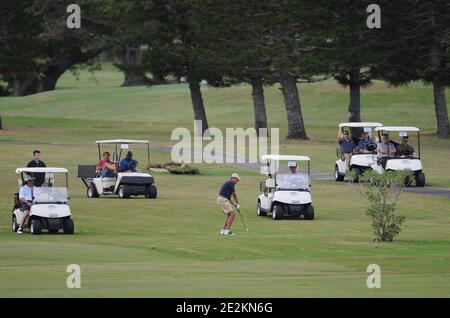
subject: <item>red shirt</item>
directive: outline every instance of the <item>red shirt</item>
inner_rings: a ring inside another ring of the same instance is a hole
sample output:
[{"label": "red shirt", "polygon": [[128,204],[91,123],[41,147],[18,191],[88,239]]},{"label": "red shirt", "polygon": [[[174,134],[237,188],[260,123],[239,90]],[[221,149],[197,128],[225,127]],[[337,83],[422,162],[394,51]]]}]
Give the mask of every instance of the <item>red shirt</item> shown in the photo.
[{"label": "red shirt", "polygon": [[97,165],[97,169],[100,170],[104,168],[102,167],[104,167],[106,163],[111,163],[111,161],[109,160],[100,160]]}]

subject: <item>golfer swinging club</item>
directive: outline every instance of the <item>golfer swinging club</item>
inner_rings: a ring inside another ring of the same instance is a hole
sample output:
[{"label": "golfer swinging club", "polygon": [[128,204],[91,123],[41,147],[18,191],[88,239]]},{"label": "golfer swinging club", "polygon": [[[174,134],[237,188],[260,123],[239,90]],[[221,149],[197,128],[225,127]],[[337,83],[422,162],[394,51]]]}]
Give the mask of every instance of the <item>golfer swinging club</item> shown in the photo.
[{"label": "golfer swinging club", "polygon": [[221,211],[227,215],[227,217],[223,229],[220,230],[220,235],[234,235],[230,230],[235,217],[235,212],[234,214],[232,204],[231,197],[232,197],[235,204],[235,207],[238,211],[240,208],[239,203],[237,195],[235,191],[235,185],[240,181],[240,177],[237,173],[233,173],[230,179],[225,182],[222,186],[220,190],[219,194],[217,198],[217,204]]}]

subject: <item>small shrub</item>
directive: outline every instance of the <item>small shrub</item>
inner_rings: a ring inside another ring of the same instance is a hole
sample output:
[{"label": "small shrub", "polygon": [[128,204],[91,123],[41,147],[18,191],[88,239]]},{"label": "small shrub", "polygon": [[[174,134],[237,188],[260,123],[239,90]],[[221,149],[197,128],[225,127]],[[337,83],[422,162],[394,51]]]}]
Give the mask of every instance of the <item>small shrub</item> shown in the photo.
[{"label": "small shrub", "polygon": [[391,171],[387,171],[382,175],[372,170],[368,170],[357,178],[355,172],[350,172],[347,176],[351,184],[355,184],[359,186],[359,191],[369,202],[366,214],[371,217],[374,236],[374,241],[384,242],[387,241],[393,241],[394,237],[400,233],[402,224],[407,218],[403,215],[397,213],[397,202],[400,194],[403,190],[407,182],[414,181],[414,176],[411,170]]}]

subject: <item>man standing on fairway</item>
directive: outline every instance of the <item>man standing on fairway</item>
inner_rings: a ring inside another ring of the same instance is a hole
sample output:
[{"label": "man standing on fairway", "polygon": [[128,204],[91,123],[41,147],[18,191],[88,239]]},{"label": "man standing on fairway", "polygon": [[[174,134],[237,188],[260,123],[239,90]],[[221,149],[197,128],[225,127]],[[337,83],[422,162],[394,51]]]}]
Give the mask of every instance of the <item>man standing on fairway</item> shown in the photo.
[{"label": "man standing on fairway", "polygon": [[233,197],[236,209],[239,210],[240,207],[237,195],[235,191],[235,185],[240,181],[240,177],[237,173],[233,173],[230,179],[225,182],[222,186],[219,192],[217,199],[217,204],[221,211],[227,215],[227,217],[223,228],[220,232],[220,235],[234,235],[230,230],[235,217],[235,213],[233,211],[233,204],[231,201],[231,197]]},{"label": "man standing on fairway", "polygon": [[[46,164],[42,161],[41,160],[41,154],[40,150],[34,150],[33,154],[34,158],[34,159],[30,161],[27,165],[28,168],[42,168],[46,167]],[[45,182],[45,173],[34,173],[33,178],[34,176],[34,186],[39,187],[41,187]]]}]

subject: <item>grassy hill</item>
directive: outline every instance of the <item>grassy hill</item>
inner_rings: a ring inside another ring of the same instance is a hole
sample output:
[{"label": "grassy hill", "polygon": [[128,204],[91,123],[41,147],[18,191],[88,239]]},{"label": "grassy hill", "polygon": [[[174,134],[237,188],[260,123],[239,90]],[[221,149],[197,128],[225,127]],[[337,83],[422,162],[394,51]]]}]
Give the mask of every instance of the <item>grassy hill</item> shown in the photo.
[{"label": "grassy hill", "polygon": [[[450,238],[449,199],[406,193],[400,197],[399,209],[408,218],[396,242],[385,244],[373,243],[369,220],[364,213],[366,203],[352,186],[328,181],[314,181],[313,196],[317,219],[311,222],[291,220],[276,221],[255,216],[255,206],[260,176],[254,171],[221,165],[199,165],[201,176],[178,176],[155,173],[159,194],[157,201],[138,198],[123,200],[112,198],[86,199],[84,185],[76,178],[76,166],[81,163],[94,163],[97,159],[95,140],[106,138],[149,138],[152,142],[152,162],[164,162],[170,158],[164,148],[174,145],[169,136],[175,127],[193,128],[193,116],[187,85],[120,88],[121,74],[109,65],[96,75],[98,84],[83,71],[78,82],[69,73],[59,82],[57,91],[21,98],[0,98],[0,110],[6,130],[0,132],[1,187],[0,206],[0,296],[77,297],[81,296],[194,297],[312,297],[450,296]],[[75,235],[17,236],[10,231],[10,213],[18,179],[13,170],[31,160],[31,151],[39,147],[47,165],[67,167],[70,171],[71,205],[76,227]],[[363,119],[391,124],[414,125],[424,129],[423,157],[429,185],[450,187],[450,142],[435,140],[435,121],[431,88],[416,83],[408,87],[390,88],[380,81],[363,91]],[[335,156],[337,124],[347,118],[347,90],[331,81],[320,83],[299,85],[309,141],[281,143],[281,152],[311,155],[313,171],[332,172]],[[250,87],[243,85],[225,89],[203,88],[210,127],[251,127],[253,123]],[[237,236],[224,238],[217,234],[225,219],[215,206],[215,196],[221,184],[235,170],[244,178],[237,188],[241,199],[242,213],[251,231],[244,232],[238,218],[234,226]],[[285,114],[280,90],[275,86],[266,89],[269,127],[280,127],[282,137],[286,132]],[[66,266],[75,263],[82,267],[82,288],[77,290],[66,289]],[[382,272],[382,289],[372,291],[366,287],[367,266],[373,263],[380,265]],[[144,152],[136,151],[138,159]]]}]

